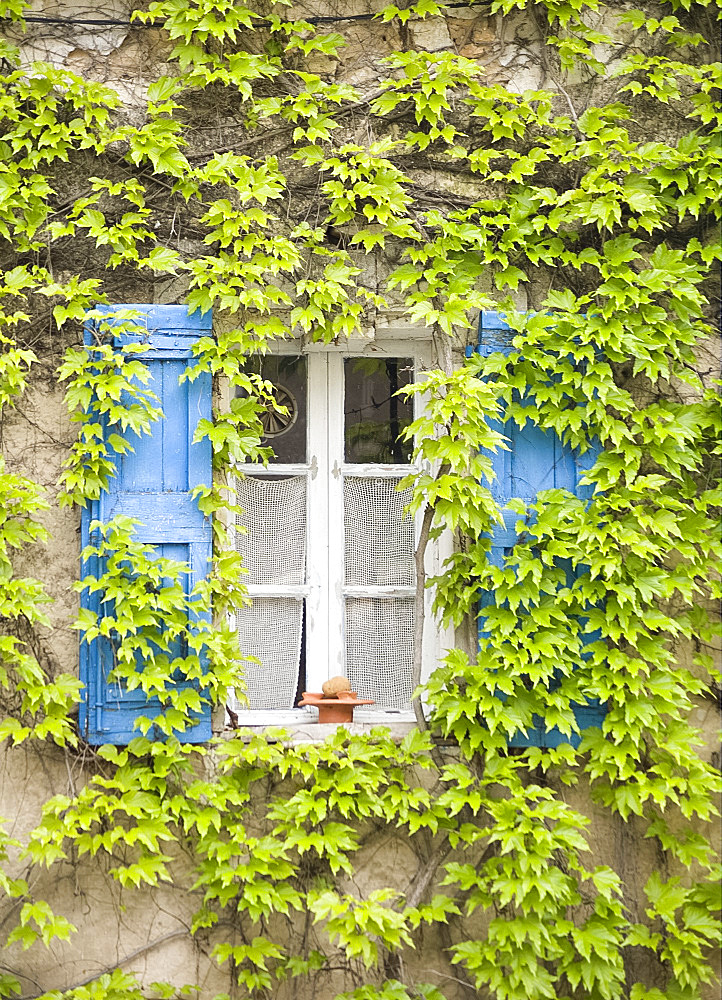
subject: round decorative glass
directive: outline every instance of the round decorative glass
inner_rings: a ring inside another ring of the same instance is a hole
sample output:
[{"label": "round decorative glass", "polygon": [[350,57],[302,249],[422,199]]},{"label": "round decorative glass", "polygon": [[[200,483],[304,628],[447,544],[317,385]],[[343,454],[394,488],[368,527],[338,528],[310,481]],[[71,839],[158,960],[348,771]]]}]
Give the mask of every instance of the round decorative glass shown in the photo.
[{"label": "round decorative glass", "polygon": [[298,415],[298,406],[294,394],[287,388],[280,384],[274,384],[274,393],[276,404],[285,408],[285,412],[280,412],[270,403],[260,417],[265,437],[272,438],[280,436],[290,430],[296,422]]}]

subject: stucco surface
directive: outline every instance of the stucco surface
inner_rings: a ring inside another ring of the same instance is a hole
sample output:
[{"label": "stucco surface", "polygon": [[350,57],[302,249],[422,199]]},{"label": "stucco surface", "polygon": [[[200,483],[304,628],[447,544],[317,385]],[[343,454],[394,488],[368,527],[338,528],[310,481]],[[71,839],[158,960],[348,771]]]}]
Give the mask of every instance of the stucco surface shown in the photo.
[{"label": "stucco surface", "polygon": [[39,660],[54,673],[58,670],[77,671],[78,635],[71,627],[77,616],[79,599],[72,587],[79,574],[80,539],[80,519],[78,510],[58,505],[58,482],[68,450],[76,435],[75,427],[70,423],[64,401],[64,388],[42,364],[37,377],[16,408],[8,411],[3,417],[2,442],[8,470],[31,479],[42,487],[47,508],[37,518],[48,531],[48,543],[28,547],[18,554],[15,563],[17,573],[39,579],[43,584],[49,601],[43,608],[53,628],[38,627],[25,636]]},{"label": "stucco surface", "polygon": [[[48,899],[56,912],[67,917],[78,929],[69,942],[53,943],[49,949],[35,945],[25,952],[18,944],[9,948],[3,961],[19,976],[28,995],[52,988],[66,989],[117,966],[136,973],[146,986],[165,977],[195,983],[206,997],[228,988],[228,974],[209,956],[214,940],[213,931],[190,938],[189,929],[193,914],[202,901],[200,895],[188,892],[192,881],[188,858],[177,848],[170,847],[172,881],[156,889],[139,891],[122,888],[97,860],[73,856],[50,872],[18,856],[15,871],[32,882],[36,897]],[[39,820],[43,803],[52,795],[81,789],[86,776],[82,764],[56,750],[27,750],[23,747],[5,750],[0,757],[0,815],[13,817],[6,825],[7,832],[23,842]],[[562,791],[567,804],[589,817],[587,865],[610,864],[625,882],[625,902],[633,919],[643,919],[643,887],[657,856],[651,841],[644,840],[635,818],[626,823],[589,804],[588,790],[583,785]],[[417,854],[420,845],[395,831],[371,824],[362,834],[362,846],[354,856],[354,874],[342,878],[338,889],[362,896],[390,885],[403,894],[411,893],[424,862]],[[423,981],[436,982],[451,1000],[468,996],[468,987],[458,982],[444,952],[446,942],[426,930],[416,951],[405,953],[406,972]],[[329,998],[352,985],[338,973],[318,978],[303,989],[296,983],[282,984],[275,995],[279,1000]],[[328,947],[321,927],[313,927],[299,914],[276,929],[299,946],[307,934],[307,945]],[[460,918],[460,929],[470,937],[484,929],[492,915],[477,910],[473,916]],[[647,953],[637,955],[629,971],[647,975],[651,970]],[[715,1000],[717,993],[711,986],[702,993],[703,1000]],[[465,860],[462,851],[451,853],[446,860]],[[442,750],[448,759],[454,759],[449,747]]]}]

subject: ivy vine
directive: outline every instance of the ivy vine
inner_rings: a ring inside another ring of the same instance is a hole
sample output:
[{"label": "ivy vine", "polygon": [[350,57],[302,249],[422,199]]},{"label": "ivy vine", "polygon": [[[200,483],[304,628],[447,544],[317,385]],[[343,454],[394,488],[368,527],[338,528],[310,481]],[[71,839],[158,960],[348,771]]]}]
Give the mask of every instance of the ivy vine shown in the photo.
[{"label": "ivy vine", "polygon": [[[704,754],[692,712],[719,690],[711,679],[719,597],[719,404],[715,363],[710,360],[720,208],[720,64],[712,61],[716,10],[712,0],[668,0],[635,8],[592,0],[491,0],[472,8],[510,31],[523,20],[528,29],[512,50],[540,67],[539,89],[523,91],[453,49],[426,52],[408,42],[410,26],[443,23],[454,7],[431,0],[384,8],[372,22],[399,39],[371,90],[343,82],[345,25],[297,17],[277,1],[156,0],[131,14],[134,32],[154,24],[164,42],[165,75],[149,80],[141,113],[130,119],[114,89],[47,63],[25,66],[11,41],[0,41],[0,255],[0,409],[9,414],[60,343],[68,347],[52,364],[79,432],[59,484],[61,505],[84,505],[108,485],[127,429],[144,434],[161,415],[138,350],[103,336],[81,347],[80,326],[109,301],[155,301],[153,289],[217,317],[217,334],[200,341],[186,378],[206,372],[244,391],[198,428],[213,446],[215,480],[197,491],[203,511],[215,515],[216,548],[208,579],[186,596],[182,563],[152,558],[126,518],[98,526],[92,549],[106,568],[76,583],[114,601],[114,614],[79,614],[80,639],[113,638],[117,679],[160,697],[165,740],[149,740],[146,721],[128,747],[83,747],[73,720],[82,692],[76,674],[46,663],[31,638],[48,625],[44,585],[21,570],[23,550],[46,541],[44,493],[18,467],[0,464],[0,735],[12,756],[30,748],[83,765],[83,782],[48,800],[27,837],[0,836],[1,996],[118,1000],[193,995],[182,979],[147,984],[118,967],[74,986],[44,982],[34,993],[13,963],[13,945],[36,950],[74,939],[75,927],[36,890],[38,871],[91,863],[132,892],[180,881],[197,904],[189,937],[226,975],[234,997],[334,996],[338,1000],[441,1000],[473,995],[501,1000],[702,1000],[713,981],[711,957],[719,940],[719,872],[711,836],[720,776]],[[323,743],[294,746],[281,733],[239,734],[196,747],[175,738],[205,700],[220,704],[244,667],[224,614],[244,601],[243,569],[223,526],[234,513],[232,464],[265,460],[260,415],[273,402],[272,387],[246,369],[248,356],[294,334],[329,343],[366,330],[378,311],[393,307],[432,329],[440,364],[408,389],[429,401],[407,434],[425,471],[409,481],[428,538],[450,530],[459,544],[432,586],[438,622],[459,628],[476,616],[479,592],[490,594],[480,646],[451,649],[426,683],[419,727],[398,742],[383,728],[361,736],[340,729]],[[578,450],[601,446],[586,474],[589,502],[555,489],[517,507],[519,537],[503,567],[489,563],[490,534],[502,516],[491,492],[489,451],[505,447],[500,422],[511,419],[553,431]],[[419,860],[415,877],[368,891],[353,880],[360,851],[396,830]],[[597,822],[655,848],[641,900],[589,835]],[[450,346],[464,346],[480,309],[501,309],[511,329],[509,349],[450,366]],[[511,746],[538,718],[564,738],[553,748]],[[580,731],[573,706],[598,701],[608,706],[603,726]],[[8,40],[25,27],[23,0],[1,0]],[[203,136],[210,106],[227,122],[225,148]],[[431,940],[443,954],[433,975],[415,955]],[[173,684],[179,668],[196,686]]]}]

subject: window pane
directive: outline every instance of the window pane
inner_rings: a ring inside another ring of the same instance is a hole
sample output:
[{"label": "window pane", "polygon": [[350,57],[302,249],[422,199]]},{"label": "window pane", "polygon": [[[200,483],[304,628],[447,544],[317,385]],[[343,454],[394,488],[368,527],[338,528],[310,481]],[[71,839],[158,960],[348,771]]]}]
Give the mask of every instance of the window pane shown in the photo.
[{"label": "window pane", "polygon": [[276,387],[276,401],[288,409],[286,415],[269,408],[263,419],[266,434],[262,440],[263,445],[273,448],[275,456],[273,461],[281,463],[306,463],[307,401],[307,367],[306,358],[302,356],[269,355],[255,357],[249,360],[248,370],[260,375]]},{"label": "window pane", "polygon": [[411,682],[413,662],[414,618],[414,599],[348,598],[346,602],[346,669],[352,688],[359,696],[372,699],[376,702],[375,709],[409,709],[411,700]]},{"label": "window pane", "polygon": [[413,359],[407,358],[358,357],[344,359],[345,381],[345,461],[352,463],[406,464],[411,461],[412,443],[399,441],[400,432],[413,420],[413,404],[394,393],[413,380]]},{"label": "window pane", "polygon": [[280,479],[267,479],[249,476],[237,479],[237,502],[244,513],[236,516],[237,526],[241,529],[236,536],[236,545],[250,574],[244,579],[247,584],[260,584],[299,585],[305,583],[306,543],[306,475]]},{"label": "window pane", "polygon": [[404,509],[411,499],[411,490],[397,491],[398,479],[346,477],[344,483],[345,558],[345,581],[347,585],[376,586],[414,586],[414,520],[409,514],[404,515]]}]

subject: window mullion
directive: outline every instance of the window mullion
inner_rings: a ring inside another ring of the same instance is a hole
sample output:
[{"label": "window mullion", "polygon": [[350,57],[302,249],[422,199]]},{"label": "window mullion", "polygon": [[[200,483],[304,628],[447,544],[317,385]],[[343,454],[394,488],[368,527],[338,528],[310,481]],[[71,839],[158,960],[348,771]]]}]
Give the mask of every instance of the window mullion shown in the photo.
[{"label": "window mullion", "polygon": [[327,390],[327,357],[322,354],[308,354],[308,451],[311,469],[308,478],[307,501],[307,581],[308,589],[306,623],[306,690],[320,692],[322,683],[328,678],[330,620],[327,595],[329,590],[328,568],[329,562],[327,469],[329,468]]},{"label": "window mullion", "polygon": [[344,363],[342,355],[328,354],[328,361],[328,520],[329,547],[328,552],[328,582],[329,635],[328,668],[329,675],[346,674],[345,661],[345,613],[343,589],[345,579],[344,558],[345,547],[344,530],[344,500],[342,467],[344,463]]}]

